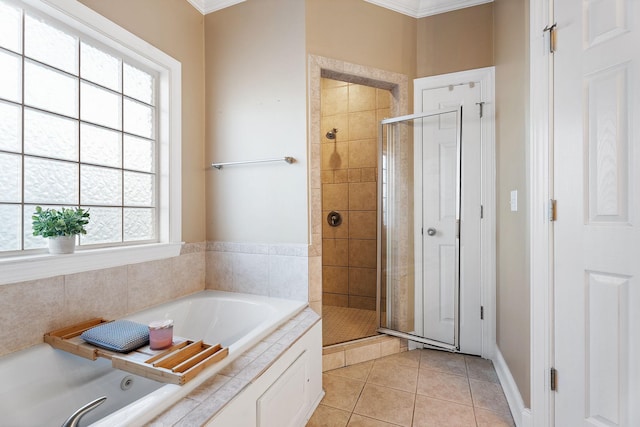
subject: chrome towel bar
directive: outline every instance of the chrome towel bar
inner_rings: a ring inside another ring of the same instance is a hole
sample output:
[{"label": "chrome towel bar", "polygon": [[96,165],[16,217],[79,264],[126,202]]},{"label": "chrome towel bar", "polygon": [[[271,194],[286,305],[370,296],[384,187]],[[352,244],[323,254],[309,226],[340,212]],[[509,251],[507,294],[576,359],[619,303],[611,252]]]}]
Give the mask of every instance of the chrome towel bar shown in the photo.
[{"label": "chrome towel bar", "polygon": [[247,164],[257,163],[274,162],[282,161],[286,162],[290,164],[295,162],[295,158],[287,156],[283,157],[268,159],[257,160],[243,161],[230,162],[218,163],[211,163],[211,167],[218,169],[220,169],[224,166],[234,165]]}]

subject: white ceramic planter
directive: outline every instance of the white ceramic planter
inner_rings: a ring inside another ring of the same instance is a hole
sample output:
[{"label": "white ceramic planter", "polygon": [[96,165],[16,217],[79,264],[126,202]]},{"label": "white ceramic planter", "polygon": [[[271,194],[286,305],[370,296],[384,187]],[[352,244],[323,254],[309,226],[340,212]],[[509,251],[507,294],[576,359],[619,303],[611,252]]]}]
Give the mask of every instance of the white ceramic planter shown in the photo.
[{"label": "white ceramic planter", "polygon": [[75,249],[76,241],[76,235],[72,236],[61,236],[49,237],[48,240],[49,254],[69,254],[74,253]]}]

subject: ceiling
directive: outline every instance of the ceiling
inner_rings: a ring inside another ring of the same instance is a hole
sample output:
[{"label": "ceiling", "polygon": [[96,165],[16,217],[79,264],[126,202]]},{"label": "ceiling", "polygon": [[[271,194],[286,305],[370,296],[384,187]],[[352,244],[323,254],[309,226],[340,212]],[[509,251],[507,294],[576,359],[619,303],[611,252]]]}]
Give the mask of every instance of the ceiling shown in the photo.
[{"label": "ceiling", "polygon": [[[485,3],[491,2],[494,0],[364,0],[370,3],[416,18],[420,18]],[[207,14],[245,1],[246,0],[186,0],[190,3],[203,14]]]}]

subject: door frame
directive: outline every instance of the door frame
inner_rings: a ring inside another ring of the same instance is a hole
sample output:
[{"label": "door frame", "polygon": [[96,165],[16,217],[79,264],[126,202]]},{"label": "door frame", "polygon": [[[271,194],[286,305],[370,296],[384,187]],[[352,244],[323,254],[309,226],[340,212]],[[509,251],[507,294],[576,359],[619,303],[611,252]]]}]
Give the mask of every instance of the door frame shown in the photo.
[{"label": "door frame", "polygon": [[[482,326],[482,346],[481,357],[489,359],[494,359],[496,344],[496,209],[495,122],[495,67],[488,67],[415,79],[414,84],[414,113],[419,114],[422,109],[422,98],[418,95],[421,91],[453,85],[467,84],[471,82],[479,82],[481,87],[481,98],[483,102],[483,119],[481,123],[481,203],[483,207],[483,219],[480,224],[480,267],[481,305],[485,314]],[[422,248],[417,242],[422,219],[414,213],[415,259],[422,259]],[[414,182],[414,200],[421,199],[420,188]],[[416,263],[416,272],[415,277],[416,283],[421,276],[422,266]],[[418,160],[414,156],[414,163]]]},{"label": "door frame", "polygon": [[549,51],[549,32],[543,30],[554,23],[553,10],[553,0],[530,0],[529,16],[529,60],[530,78],[529,97],[530,119],[529,133],[530,140],[528,156],[530,239],[530,344],[530,371],[531,391],[530,414],[525,410],[522,414],[523,421],[530,415],[526,422],[528,426],[555,426],[553,397],[550,387],[550,372],[553,362],[553,267],[552,260],[553,230],[548,214],[549,203],[553,196],[552,153],[553,141],[553,109],[552,88],[553,56]]}]

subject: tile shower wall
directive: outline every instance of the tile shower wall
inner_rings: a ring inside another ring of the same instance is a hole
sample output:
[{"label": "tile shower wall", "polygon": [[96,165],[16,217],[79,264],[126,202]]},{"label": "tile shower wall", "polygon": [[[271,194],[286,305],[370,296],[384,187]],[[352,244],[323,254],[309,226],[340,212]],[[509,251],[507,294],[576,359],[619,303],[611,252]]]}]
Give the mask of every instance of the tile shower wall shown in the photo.
[{"label": "tile shower wall", "polygon": [[115,319],[160,303],[203,290],[205,286],[205,243],[191,243],[183,245],[180,256],[167,259],[86,272],[0,286],[0,338],[0,356],[20,350],[43,342],[43,333],[96,317]]},{"label": "tile shower wall", "polygon": [[[321,167],[323,228],[322,233],[322,304],[371,310],[375,310],[376,284],[377,135],[379,120],[390,116],[391,95],[388,91],[367,86],[323,78],[321,98]],[[336,227],[329,226],[327,217],[331,211],[338,211],[342,217],[342,224]],[[327,138],[326,133],[336,128],[335,139]]]}]

